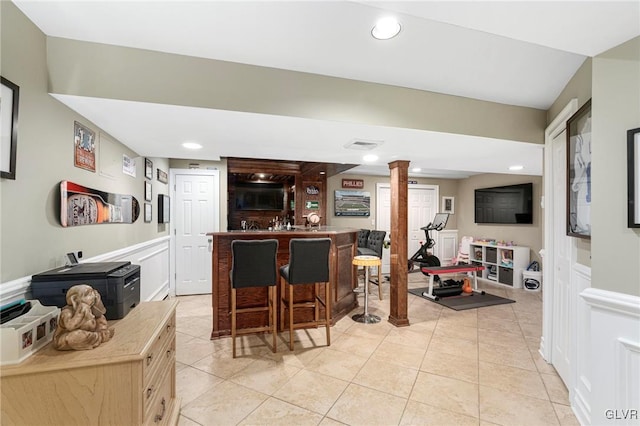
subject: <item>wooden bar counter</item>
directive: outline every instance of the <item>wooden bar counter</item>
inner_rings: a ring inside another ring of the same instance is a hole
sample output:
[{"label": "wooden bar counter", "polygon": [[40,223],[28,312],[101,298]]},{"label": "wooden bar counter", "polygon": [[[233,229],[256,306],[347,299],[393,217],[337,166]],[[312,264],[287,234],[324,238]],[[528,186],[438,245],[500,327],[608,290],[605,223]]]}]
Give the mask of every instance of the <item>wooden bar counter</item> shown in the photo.
[{"label": "wooden bar counter", "polygon": [[[232,262],[231,242],[235,240],[277,239],[279,243],[277,258],[278,267],[287,264],[289,260],[289,243],[292,238],[328,238],[332,240],[330,256],[331,314],[332,324],[357,306],[357,299],[353,291],[356,282],[354,270],[351,263],[357,249],[357,230],[324,226],[313,229],[305,228],[277,231],[257,230],[217,232],[206,234],[213,239],[212,266],[212,294],[213,324],[211,339],[230,334],[230,284],[229,273]],[[237,289],[237,308],[267,306],[267,288],[262,288]],[[268,324],[268,312],[254,312],[238,316],[238,329],[263,326]],[[294,302],[312,300],[312,285],[297,285],[294,290]],[[295,310],[294,323],[310,321],[313,317],[313,308]],[[320,316],[324,317],[324,309],[321,308]],[[278,304],[278,321],[280,322],[279,302]],[[278,297],[280,298],[280,286],[278,282]],[[285,320],[285,329],[288,329],[288,324]]]}]

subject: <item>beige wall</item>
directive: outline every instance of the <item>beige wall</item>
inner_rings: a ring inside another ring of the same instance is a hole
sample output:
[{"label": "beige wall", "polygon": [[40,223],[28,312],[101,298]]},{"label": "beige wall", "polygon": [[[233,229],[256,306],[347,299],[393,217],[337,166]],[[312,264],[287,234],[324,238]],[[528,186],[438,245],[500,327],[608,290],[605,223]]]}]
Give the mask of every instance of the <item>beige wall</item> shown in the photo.
[{"label": "beige wall", "polygon": [[[513,241],[515,245],[530,247],[530,259],[540,261],[539,251],[543,245],[542,210],[539,203],[542,192],[542,178],[538,176],[512,175],[505,174],[481,174],[460,181],[458,188],[458,195],[455,208],[458,215],[458,224],[459,236],[471,236],[475,238],[485,238],[506,241]],[[520,224],[506,225],[491,225],[474,223],[474,190],[480,188],[525,183],[533,182],[533,224],[529,225]]]},{"label": "beige wall", "polygon": [[640,36],[594,58],[593,63],[592,140],[592,191],[593,201],[591,213],[592,229],[591,247],[593,256],[592,275],[592,287],[640,296],[640,230],[627,228],[627,159],[626,134],[627,130],[640,127]]},{"label": "beige wall", "polygon": [[48,63],[52,93],[97,97],[289,116],[465,134],[544,144],[545,111],[411,89],[319,75],[115,46],[50,37],[47,44]]},{"label": "beige wall", "polygon": [[[69,180],[86,186],[111,192],[135,195],[143,207],[144,199],[144,158],[137,158],[137,178],[122,175],[121,168],[111,177],[102,176],[100,170],[114,171],[106,165],[122,160],[122,153],[136,158],[138,156],[119,142],[105,134],[95,125],[58,102],[48,94],[45,36],[11,2],[1,1],[1,75],[20,86],[19,122],[16,180],[0,179],[0,233],[1,237],[0,282],[5,282],[59,266],[66,252],[82,250],[86,258],[162,236],[168,233],[164,225],[157,225],[157,193],[167,193],[167,186],[153,179],[154,207],[153,223],[144,223],[141,216],[135,224],[110,224],[64,228],[59,224],[59,182]],[[74,121],[78,121],[94,130],[98,136],[97,153],[98,168],[96,174],[73,166],[73,141]],[[168,160],[154,158],[154,167],[168,171]],[[104,138],[109,154],[99,155],[100,143]],[[119,160],[110,154],[116,152]]]},{"label": "beige wall", "polygon": [[554,102],[547,112],[547,125],[549,125],[568,103],[571,99],[576,98],[581,106],[592,97],[592,69],[593,63],[592,58],[587,58],[581,66],[572,77],[556,100]]},{"label": "beige wall", "polygon": [[[355,174],[349,174],[348,172],[328,178],[327,183],[327,224],[334,226],[353,228],[375,229],[376,219],[376,183],[390,183],[390,178],[383,176],[375,176]],[[360,179],[364,180],[364,186],[363,191],[369,191],[371,195],[371,215],[368,217],[338,217],[334,215],[334,191],[342,189],[342,179]],[[439,185],[440,204],[442,196],[450,196],[457,197],[458,180],[452,179],[442,179],[410,178],[410,180],[416,180],[418,184],[433,185]],[[457,214],[451,215],[447,224],[446,229],[456,229],[457,223]],[[457,213],[459,208],[456,201],[454,212]]]}]

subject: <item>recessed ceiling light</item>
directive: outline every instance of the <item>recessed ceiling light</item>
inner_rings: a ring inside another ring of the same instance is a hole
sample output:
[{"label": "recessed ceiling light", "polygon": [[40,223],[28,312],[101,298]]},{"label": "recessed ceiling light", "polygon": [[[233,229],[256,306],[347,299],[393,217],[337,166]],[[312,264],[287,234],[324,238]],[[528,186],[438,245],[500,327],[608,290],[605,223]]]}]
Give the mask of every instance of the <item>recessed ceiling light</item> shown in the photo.
[{"label": "recessed ceiling light", "polygon": [[414,172],[420,172],[421,170],[421,168],[417,167],[415,167],[411,170]]},{"label": "recessed ceiling light", "polygon": [[377,21],[374,27],[372,28],[371,33],[374,38],[381,40],[387,40],[392,38],[396,36],[401,30],[401,25],[395,18],[391,17],[386,17]]},{"label": "recessed ceiling light", "polygon": [[509,167],[509,170],[514,171],[518,171],[523,169],[525,167],[521,165],[514,165]]},{"label": "recessed ceiling light", "polygon": [[378,160],[378,156],[374,154],[368,154],[363,157],[363,161],[368,162],[373,162],[377,160]]},{"label": "recessed ceiling light", "polygon": [[320,171],[319,174],[322,175],[326,174],[326,172],[324,171]]},{"label": "recessed ceiling light", "polygon": [[198,143],[194,142],[185,142],[181,144],[184,148],[189,149],[195,150],[203,148],[202,147],[202,145]]}]

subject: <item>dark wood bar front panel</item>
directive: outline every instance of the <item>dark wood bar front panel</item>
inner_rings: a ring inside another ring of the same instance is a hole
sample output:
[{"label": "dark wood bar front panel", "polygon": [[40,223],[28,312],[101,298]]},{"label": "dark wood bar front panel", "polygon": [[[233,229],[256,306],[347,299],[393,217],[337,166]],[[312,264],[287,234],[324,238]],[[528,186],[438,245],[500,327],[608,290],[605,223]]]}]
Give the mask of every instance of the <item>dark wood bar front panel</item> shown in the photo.
[{"label": "dark wood bar front panel", "polygon": [[[209,233],[213,240],[212,265],[212,297],[213,323],[211,339],[230,334],[230,287],[229,272],[232,260],[231,245],[232,240],[277,239],[279,243],[277,258],[278,267],[287,264],[289,260],[289,242],[291,238],[331,238],[330,269],[332,299],[331,304],[331,317],[333,323],[357,306],[357,299],[353,292],[355,277],[351,259],[356,255],[357,237],[357,229],[337,229],[323,226],[320,230],[302,229],[294,229],[290,231],[233,231]],[[267,306],[267,288],[248,288],[237,290],[237,308]],[[268,324],[268,312],[255,312],[238,315],[237,329],[257,327]],[[312,301],[313,285],[296,285],[294,289],[294,302]],[[307,322],[313,319],[313,308],[295,310],[294,322]],[[324,317],[324,309],[321,308],[320,316]],[[279,283],[277,296],[281,297]],[[280,324],[280,313],[278,313],[278,321]],[[289,323],[285,321],[285,329]],[[321,294],[325,294],[321,287]]]}]

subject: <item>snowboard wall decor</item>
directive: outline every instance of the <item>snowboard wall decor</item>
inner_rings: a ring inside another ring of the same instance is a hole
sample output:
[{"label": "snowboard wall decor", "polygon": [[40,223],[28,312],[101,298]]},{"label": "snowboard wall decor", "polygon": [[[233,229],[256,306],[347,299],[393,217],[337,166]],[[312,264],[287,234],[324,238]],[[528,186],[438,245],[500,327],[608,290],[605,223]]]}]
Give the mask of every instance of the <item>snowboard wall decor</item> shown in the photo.
[{"label": "snowboard wall decor", "polygon": [[136,198],[131,195],[116,194],[93,189],[68,181],[62,181],[60,185],[61,209],[60,219],[63,227],[108,223],[134,223],[138,218],[140,211],[139,204]]}]

